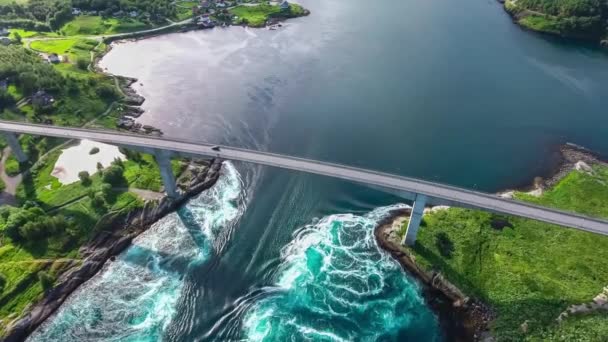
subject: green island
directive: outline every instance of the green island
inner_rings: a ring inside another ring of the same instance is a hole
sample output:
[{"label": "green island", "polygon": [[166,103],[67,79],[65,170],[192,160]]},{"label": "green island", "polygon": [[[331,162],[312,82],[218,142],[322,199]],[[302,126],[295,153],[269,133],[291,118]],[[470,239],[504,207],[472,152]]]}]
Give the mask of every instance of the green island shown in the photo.
[{"label": "green island", "polygon": [[[608,336],[608,317],[605,313],[606,305],[598,305],[593,300],[598,296],[605,299],[608,294],[608,269],[605,264],[608,257],[608,238],[577,230],[564,228],[528,219],[502,216],[479,211],[456,208],[439,208],[425,212],[415,246],[410,248],[399,247],[423,272],[437,272],[465,295],[479,300],[490,308],[492,318],[487,327],[496,341],[599,341]],[[520,200],[597,217],[608,218],[608,165],[601,163],[579,170],[573,170],[541,194],[514,192],[514,197]],[[393,246],[397,245],[407,229],[407,218],[393,239]]]},{"label": "green island", "polygon": [[504,6],[506,11],[511,14],[516,23],[528,29],[563,37],[599,42],[604,46],[608,44],[608,9],[605,3],[597,0],[504,0]]}]

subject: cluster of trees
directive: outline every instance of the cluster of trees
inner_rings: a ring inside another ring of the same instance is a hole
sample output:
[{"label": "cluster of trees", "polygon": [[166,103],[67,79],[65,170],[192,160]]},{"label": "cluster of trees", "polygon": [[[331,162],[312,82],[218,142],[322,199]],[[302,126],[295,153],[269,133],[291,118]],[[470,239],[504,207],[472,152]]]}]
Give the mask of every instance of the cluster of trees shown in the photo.
[{"label": "cluster of trees", "polygon": [[0,48],[0,79],[7,79],[16,84],[24,95],[30,95],[39,89],[43,89],[50,92],[59,92],[65,84],[65,79],[59,72],[50,65],[42,62],[39,56],[35,53],[18,46],[4,46]]},{"label": "cluster of trees", "polygon": [[72,19],[72,13],[71,9],[72,5],[71,1],[67,0],[31,0],[23,4],[15,2],[0,6],[0,20],[4,20],[9,26],[42,31],[56,30],[61,27],[64,23]]},{"label": "cluster of trees", "polygon": [[66,233],[69,223],[62,215],[50,216],[42,209],[33,203],[29,203],[19,208],[7,207],[7,206],[0,208],[0,220],[3,224],[2,233],[15,242],[36,241],[55,235]]},{"label": "cluster of trees", "polygon": [[[70,75],[63,75],[51,65],[44,62],[36,53],[19,46],[13,45],[9,46],[0,46],[0,80],[8,79],[9,83],[15,85],[21,94],[25,96],[30,96],[39,90],[43,90],[57,97],[78,95],[82,92],[110,101],[116,99],[119,95],[114,86],[106,82],[101,82],[95,77],[90,77],[86,79],[80,78]],[[0,90],[0,111],[14,104],[14,98],[4,90]],[[88,61],[80,63],[85,70],[88,66]],[[44,110],[36,107],[37,114],[42,114]]]},{"label": "cluster of trees", "polygon": [[[102,178],[102,184],[96,187],[92,188],[88,195],[90,196],[92,207],[100,212],[107,210],[107,204],[113,202],[114,193],[113,188],[118,187],[128,187],[128,183],[124,175],[124,165],[120,159],[116,159],[108,168],[104,170],[102,165],[99,162],[97,166],[98,171]],[[84,186],[89,186],[92,182],[88,172],[79,172],[79,178]]]},{"label": "cluster of trees", "polygon": [[525,8],[556,16],[569,17],[589,17],[598,16],[603,13],[605,4],[604,4],[598,0],[518,0],[517,4]]},{"label": "cluster of trees", "polygon": [[161,21],[165,18],[176,17],[176,9],[171,0],[72,0],[73,6],[86,11],[97,11],[100,15],[108,17],[117,12],[121,11],[125,12],[136,11],[141,14],[145,13],[149,15],[150,20],[155,21]]},{"label": "cluster of trees", "polygon": [[595,38],[603,36],[606,31],[606,21],[608,18],[608,6],[606,2],[598,0],[517,0],[517,7],[545,14],[555,17],[551,21],[554,29],[564,34],[583,36],[587,36],[591,38]]},{"label": "cluster of trees", "polygon": [[115,13],[121,11],[125,12],[132,11],[137,11],[142,14],[146,13],[151,21],[161,22],[166,18],[176,17],[176,9],[171,0],[30,0],[24,3],[14,2],[6,4],[0,6],[0,26],[5,26],[37,31],[56,31],[67,22],[73,19],[72,8],[74,7],[86,11],[97,11],[101,16],[110,17]]}]

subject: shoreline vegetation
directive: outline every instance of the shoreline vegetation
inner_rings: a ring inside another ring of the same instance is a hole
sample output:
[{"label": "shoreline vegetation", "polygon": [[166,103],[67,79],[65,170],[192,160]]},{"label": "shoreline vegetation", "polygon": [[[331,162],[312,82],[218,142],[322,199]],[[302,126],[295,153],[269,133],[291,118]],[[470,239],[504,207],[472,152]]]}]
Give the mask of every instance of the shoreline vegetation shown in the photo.
[{"label": "shoreline vegetation", "polygon": [[[62,185],[52,174],[60,153],[76,142],[50,138],[22,136],[18,139],[29,158],[28,162],[19,164],[1,136],[0,186],[4,205],[0,207],[0,339],[20,342],[57,309],[78,286],[94,276],[103,265],[130,245],[130,241],[163,216],[176,209],[189,198],[212,186],[219,176],[221,160],[172,160],[174,174],[182,185],[183,195],[174,201],[163,195],[160,173],[153,156],[121,149],[125,161],[116,160],[110,165],[98,165],[96,173],[81,172],[79,182]],[[9,27],[10,44],[0,48],[0,119],[69,126],[122,130],[140,134],[163,135],[160,129],[140,124],[135,120],[145,112],[140,106],[146,100],[131,87],[137,79],[110,74],[98,67],[98,62],[111,48],[111,42],[142,39],[165,34],[232,25],[278,28],[281,20],[307,15],[309,11],[296,4],[281,8],[282,3],[260,4],[254,1],[216,11],[213,17],[214,25],[201,25],[196,9],[200,2],[153,0],[154,6],[126,0],[108,1],[95,5],[89,0],[71,0],[72,6],[65,7],[66,2],[49,3],[41,0],[32,0],[26,4],[0,4],[0,28]],[[90,7],[100,5],[103,9]]]},{"label": "shoreline vegetation", "polygon": [[[577,230],[560,227],[531,220],[459,208],[435,207],[426,209],[415,247],[402,247],[400,242],[407,226],[410,209],[396,211],[376,228],[376,237],[379,245],[392,255],[405,269],[422,283],[425,298],[438,315],[442,330],[455,340],[502,341],[523,340],[601,340],[608,335],[608,317],[604,314],[608,307],[608,269],[604,266],[608,254],[608,238]],[[561,148],[562,162],[556,171],[546,179],[536,178],[532,190],[501,192],[501,196],[598,217],[608,217],[608,164],[589,151],[574,145],[566,145]]]},{"label": "shoreline vegetation", "polygon": [[528,30],[563,38],[591,42],[604,48],[608,48],[608,7],[600,1],[594,0],[562,0],[558,1],[550,0],[497,0],[502,4],[504,9],[511,17],[516,24]]}]

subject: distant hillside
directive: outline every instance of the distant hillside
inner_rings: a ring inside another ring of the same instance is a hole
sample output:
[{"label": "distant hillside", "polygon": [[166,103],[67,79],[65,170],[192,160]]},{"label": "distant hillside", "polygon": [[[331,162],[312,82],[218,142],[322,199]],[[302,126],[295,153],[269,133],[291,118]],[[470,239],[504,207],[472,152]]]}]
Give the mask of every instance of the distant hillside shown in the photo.
[{"label": "distant hillside", "polygon": [[558,35],[563,37],[581,39],[595,41],[600,41],[608,39],[607,21],[608,17],[608,9],[606,3],[599,0],[506,0],[505,4],[505,8],[514,18],[517,23],[527,28],[537,31]]}]

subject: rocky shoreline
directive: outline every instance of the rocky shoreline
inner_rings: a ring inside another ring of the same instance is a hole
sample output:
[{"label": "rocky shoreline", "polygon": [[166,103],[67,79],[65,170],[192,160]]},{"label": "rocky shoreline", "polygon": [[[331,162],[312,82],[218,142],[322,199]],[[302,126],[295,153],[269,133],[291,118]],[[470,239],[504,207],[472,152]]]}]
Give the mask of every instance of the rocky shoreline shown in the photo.
[{"label": "rocky shoreline", "polygon": [[[429,305],[437,315],[444,335],[449,341],[494,341],[489,329],[490,322],[495,318],[495,314],[490,306],[475,298],[469,297],[446,279],[438,272],[425,270],[417,264],[415,258],[409,250],[401,245],[400,238],[397,233],[402,225],[409,217],[411,209],[407,208],[393,211],[387,218],[379,222],[375,230],[375,236],[379,246],[391,254],[402,266],[404,270],[418,279],[423,286],[423,295]],[[557,167],[544,177],[535,177],[532,185],[527,187],[523,191],[534,194],[541,194],[545,190],[555,185],[572,171],[577,170],[585,172],[592,172],[591,166],[598,164],[608,166],[608,162],[600,156],[585,148],[571,143],[568,143],[559,147],[560,159]],[[512,197],[515,190],[508,190],[498,194],[504,197]]]},{"label": "rocky shoreline", "polygon": [[97,224],[101,231],[79,250],[84,259],[80,265],[62,274],[54,287],[47,292],[42,300],[27,310],[23,316],[9,327],[4,341],[9,342],[22,341],[58,309],[68,296],[82,284],[97,274],[105,262],[119,254],[130,246],[132,240],[160,219],[174,211],[194,196],[213,186],[220,176],[221,160],[215,159],[208,162],[191,162],[188,168],[178,180],[178,186],[182,191],[179,197],[174,199],[165,196],[158,200],[145,202],[143,207],[132,211],[117,213],[109,213],[100,220]]},{"label": "rocky shoreline", "polygon": [[449,341],[473,341],[485,339],[489,337],[488,325],[494,317],[492,310],[485,304],[462,293],[459,289],[444,278],[440,273],[433,271],[426,271],[417,264],[412,254],[405,248],[401,246],[397,231],[405,219],[409,218],[410,208],[394,210],[388,217],[379,222],[375,230],[375,236],[379,246],[391,254],[401,265],[405,271],[420,281],[422,288],[422,293],[427,303],[437,315],[443,335]]}]

